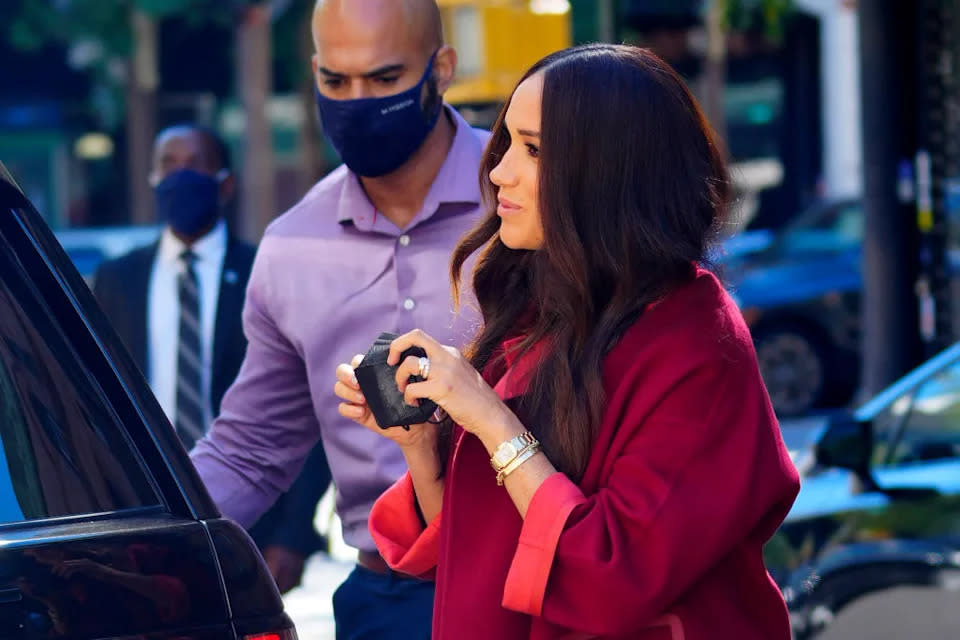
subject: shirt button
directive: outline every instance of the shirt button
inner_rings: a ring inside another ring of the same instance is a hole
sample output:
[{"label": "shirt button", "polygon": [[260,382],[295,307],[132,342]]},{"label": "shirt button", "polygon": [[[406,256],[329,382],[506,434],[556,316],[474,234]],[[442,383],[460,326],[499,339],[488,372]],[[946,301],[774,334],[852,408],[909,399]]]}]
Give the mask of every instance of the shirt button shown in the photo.
[{"label": "shirt button", "polygon": [[406,298],[403,303],[403,308],[408,311],[410,311],[414,309],[416,305],[415,301],[411,298]]},{"label": "shirt button", "polygon": [[410,239],[409,235],[404,234],[399,237],[399,242],[401,246],[408,246],[410,243]]}]

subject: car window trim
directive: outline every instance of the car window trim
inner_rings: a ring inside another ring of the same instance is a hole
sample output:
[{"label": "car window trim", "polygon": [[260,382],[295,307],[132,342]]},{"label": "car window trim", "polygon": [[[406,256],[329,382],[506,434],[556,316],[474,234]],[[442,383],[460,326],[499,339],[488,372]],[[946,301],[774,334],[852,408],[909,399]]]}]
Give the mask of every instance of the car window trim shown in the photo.
[{"label": "car window trim", "polygon": [[108,520],[113,521],[163,514],[175,518],[179,517],[172,513],[162,504],[156,504],[92,513],[76,514],[20,520],[0,523],[0,548],[3,544],[2,537],[4,533],[26,529],[66,526],[81,523],[89,523],[100,522]]}]

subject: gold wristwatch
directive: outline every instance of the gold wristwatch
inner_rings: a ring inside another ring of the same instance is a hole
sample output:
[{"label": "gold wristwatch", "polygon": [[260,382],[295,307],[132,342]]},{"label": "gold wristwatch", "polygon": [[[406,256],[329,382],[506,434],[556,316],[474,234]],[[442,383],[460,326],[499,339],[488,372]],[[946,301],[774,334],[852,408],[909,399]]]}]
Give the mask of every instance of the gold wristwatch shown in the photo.
[{"label": "gold wristwatch", "polygon": [[539,448],[540,444],[533,434],[529,431],[525,431],[524,433],[500,444],[494,452],[490,460],[492,468],[497,472],[498,484],[502,484],[503,477],[505,477],[504,470],[507,468],[522,455]]}]

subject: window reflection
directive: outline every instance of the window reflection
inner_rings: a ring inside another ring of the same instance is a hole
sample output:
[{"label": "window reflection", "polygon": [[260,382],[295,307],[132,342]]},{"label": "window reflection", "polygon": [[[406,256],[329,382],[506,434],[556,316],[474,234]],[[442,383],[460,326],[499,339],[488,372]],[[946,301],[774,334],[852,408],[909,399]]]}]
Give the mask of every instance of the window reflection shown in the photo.
[{"label": "window reflection", "polygon": [[128,443],[71,349],[27,287],[9,272],[0,278],[0,451],[0,523],[23,520],[105,512],[160,504]]}]

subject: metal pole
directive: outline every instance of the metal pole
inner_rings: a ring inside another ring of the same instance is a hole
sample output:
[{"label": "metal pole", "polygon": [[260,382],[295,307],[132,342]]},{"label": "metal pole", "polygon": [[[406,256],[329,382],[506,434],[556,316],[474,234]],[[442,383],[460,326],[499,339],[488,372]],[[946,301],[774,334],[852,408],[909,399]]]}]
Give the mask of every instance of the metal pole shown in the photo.
[{"label": "metal pole", "polygon": [[276,207],[273,145],[267,106],[272,90],[271,54],[272,50],[270,11],[269,6],[257,6],[247,8],[241,13],[237,35],[237,53],[240,95],[246,117],[246,131],[243,148],[243,163],[240,184],[241,208],[240,233],[246,240],[259,241],[265,228],[277,214]]},{"label": "metal pole", "polygon": [[598,35],[599,41],[612,43],[617,41],[616,16],[615,0],[597,0],[597,15]]},{"label": "metal pole", "polygon": [[148,181],[148,175],[152,166],[152,149],[156,128],[156,94],[159,83],[157,25],[154,19],[141,10],[132,9],[130,19],[134,49],[128,68],[126,128],[129,180],[129,214],[131,222],[142,224],[155,222],[153,194]]},{"label": "metal pole", "polygon": [[909,163],[916,145],[914,119],[916,74],[903,62],[914,58],[915,10],[911,3],[886,3],[864,2],[858,4],[860,31],[862,130],[869,135],[862,136],[864,167],[864,239],[862,263],[863,293],[861,310],[862,354],[861,393],[872,396],[913,365],[918,350],[917,301],[914,291],[916,276],[916,215],[912,204],[898,197],[898,175],[905,159]]}]

